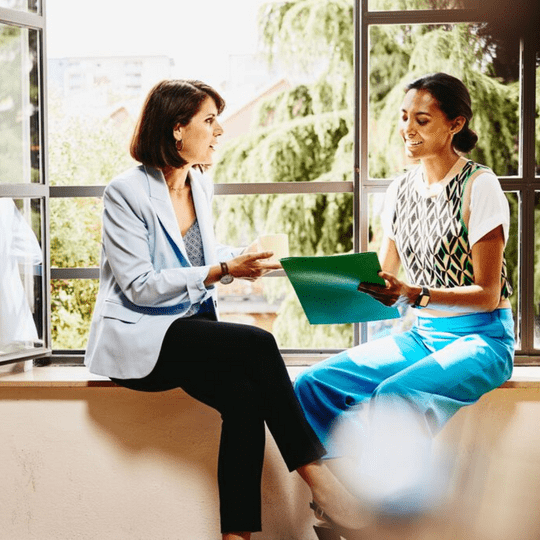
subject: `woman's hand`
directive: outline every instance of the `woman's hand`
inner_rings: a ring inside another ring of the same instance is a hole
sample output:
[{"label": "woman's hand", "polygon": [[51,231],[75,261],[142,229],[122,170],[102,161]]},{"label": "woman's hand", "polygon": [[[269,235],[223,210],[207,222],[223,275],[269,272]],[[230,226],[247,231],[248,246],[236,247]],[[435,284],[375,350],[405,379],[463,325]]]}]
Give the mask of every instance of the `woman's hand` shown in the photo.
[{"label": "woman's hand", "polygon": [[233,277],[253,281],[267,273],[273,270],[281,269],[282,267],[279,262],[269,261],[268,260],[274,253],[270,251],[263,252],[247,253],[246,252],[235,258],[227,261],[228,268],[230,273]]},{"label": "woman's hand", "polygon": [[[392,307],[411,305],[414,303],[415,293],[414,288],[410,286],[398,279],[391,273],[381,271],[377,274],[386,281],[386,286],[363,282],[358,285],[358,290],[368,294],[385,305]],[[417,287],[416,297],[421,290]]]}]

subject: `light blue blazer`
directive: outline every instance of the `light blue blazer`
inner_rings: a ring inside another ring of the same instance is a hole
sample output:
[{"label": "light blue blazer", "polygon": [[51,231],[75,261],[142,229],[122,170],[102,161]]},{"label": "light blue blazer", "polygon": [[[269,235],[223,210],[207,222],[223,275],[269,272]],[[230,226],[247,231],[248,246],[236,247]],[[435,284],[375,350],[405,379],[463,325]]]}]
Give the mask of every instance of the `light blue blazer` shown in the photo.
[{"label": "light blue blazer", "polygon": [[[171,323],[185,314],[192,304],[202,302],[210,298],[217,317],[217,304],[216,287],[204,285],[210,266],[237,256],[244,249],[220,245],[215,242],[211,207],[214,183],[206,176],[192,169],[190,173],[193,200],[202,238],[206,267],[193,267],[189,260],[172,205],[165,179],[160,170],[142,165],[129,170],[116,178],[105,188],[104,201],[100,287],[93,315],[85,359],[85,364],[92,373],[120,379],[144,377],[151,372],[156,363],[164,336]],[[178,354],[182,354],[180,339]]]}]

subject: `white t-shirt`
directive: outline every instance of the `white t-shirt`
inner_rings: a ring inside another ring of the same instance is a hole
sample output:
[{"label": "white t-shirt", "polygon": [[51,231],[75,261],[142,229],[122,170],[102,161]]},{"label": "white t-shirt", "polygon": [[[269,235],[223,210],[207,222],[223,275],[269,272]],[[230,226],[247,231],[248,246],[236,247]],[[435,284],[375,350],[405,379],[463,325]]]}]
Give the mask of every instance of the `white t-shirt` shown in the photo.
[{"label": "white t-shirt", "polygon": [[[497,178],[492,172],[486,171],[479,174],[473,181],[470,203],[470,216],[468,226],[469,243],[471,248],[478,241],[489,232],[502,225],[505,245],[508,239],[510,215],[508,202]],[[421,166],[417,166],[413,172],[415,184],[419,193],[426,197],[438,194],[461,170],[468,161],[464,158],[460,158],[442,181],[428,186],[423,182]],[[383,211],[381,215],[382,226],[385,233],[390,239],[394,240],[392,229],[392,223],[394,214],[398,183],[404,177],[400,176],[393,181],[387,189]]]}]

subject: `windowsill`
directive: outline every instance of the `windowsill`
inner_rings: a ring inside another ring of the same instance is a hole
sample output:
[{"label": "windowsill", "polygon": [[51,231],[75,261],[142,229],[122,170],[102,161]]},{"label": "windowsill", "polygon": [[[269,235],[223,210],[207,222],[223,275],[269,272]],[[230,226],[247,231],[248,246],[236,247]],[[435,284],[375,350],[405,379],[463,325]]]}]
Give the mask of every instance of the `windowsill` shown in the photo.
[{"label": "windowsill", "polygon": [[[29,370],[16,373],[0,373],[0,387],[85,387],[116,387],[117,385],[105,377],[92,374],[83,366],[47,366],[43,367],[35,367]],[[501,386],[501,388],[540,388],[540,366],[519,366],[514,368],[513,377]],[[305,366],[286,366],[292,380],[303,370]]]}]

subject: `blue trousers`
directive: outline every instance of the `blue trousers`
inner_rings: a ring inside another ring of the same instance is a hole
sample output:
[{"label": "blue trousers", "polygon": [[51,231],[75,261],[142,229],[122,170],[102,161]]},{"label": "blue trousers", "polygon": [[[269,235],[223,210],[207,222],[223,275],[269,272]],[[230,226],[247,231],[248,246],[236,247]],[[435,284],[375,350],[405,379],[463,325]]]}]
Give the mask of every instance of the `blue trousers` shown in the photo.
[{"label": "blue trousers", "polygon": [[295,391],[309,422],[328,451],[326,458],[342,456],[332,437],[332,428],[339,417],[364,405],[375,411],[378,403],[393,403],[395,409],[412,410],[422,423],[421,428],[433,437],[461,407],[475,403],[482,395],[499,386],[511,376],[513,365],[514,343],[514,325],[511,309],[498,309],[489,313],[477,313],[453,317],[435,318],[418,316],[411,330],[365,343],[312,366],[299,375],[295,383]]}]

